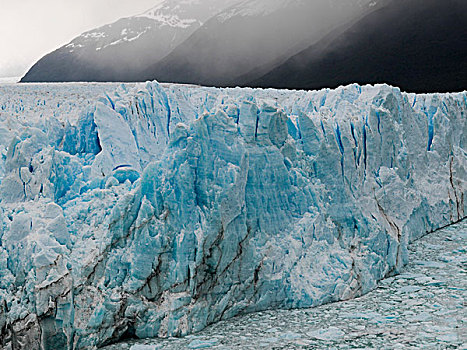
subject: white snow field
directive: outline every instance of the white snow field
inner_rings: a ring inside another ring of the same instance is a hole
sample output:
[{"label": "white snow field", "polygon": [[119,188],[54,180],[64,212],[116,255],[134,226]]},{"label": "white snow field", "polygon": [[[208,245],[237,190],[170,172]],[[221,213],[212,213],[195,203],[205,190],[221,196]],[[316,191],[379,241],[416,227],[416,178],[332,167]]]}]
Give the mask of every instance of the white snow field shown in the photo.
[{"label": "white snow field", "polygon": [[[218,321],[257,311],[314,307],[331,302],[353,299],[374,290],[382,279],[396,275],[409,261],[409,243],[435,230],[462,220],[466,214],[467,122],[467,93],[422,95],[406,94],[386,85],[370,86],[351,85],[334,90],[294,91],[203,88],[150,82],[143,84],[66,84],[0,85],[0,346],[5,349],[93,349],[126,339],[183,336],[197,332]],[[310,327],[315,339],[347,336],[342,324],[337,322],[326,329]],[[459,345],[460,334],[440,331],[439,335]],[[417,286],[404,287],[399,292],[419,297]],[[194,338],[193,348],[207,347],[203,340]],[[361,317],[350,308],[342,316]],[[449,249],[451,243],[442,241],[437,249]],[[456,271],[457,261],[445,261]],[[289,310],[290,319],[298,312]]]}]

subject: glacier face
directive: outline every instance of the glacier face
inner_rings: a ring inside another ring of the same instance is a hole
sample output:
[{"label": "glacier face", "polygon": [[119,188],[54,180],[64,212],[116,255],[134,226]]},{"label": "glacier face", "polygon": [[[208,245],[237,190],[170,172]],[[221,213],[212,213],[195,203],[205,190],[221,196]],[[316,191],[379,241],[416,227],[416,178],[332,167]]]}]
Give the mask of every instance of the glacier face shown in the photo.
[{"label": "glacier face", "polygon": [[[466,131],[467,93],[422,95],[406,94],[388,86],[352,86],[314,92],[270,90],[200,88],[176,85],[162,86],[155,82],[146,84],[91,86],[89,95],[102,95],[97,99],[63,98],[71,107],[55,106],[45,114],[21,119],[22,110],[43,111],[37,104],[53,102],[57,91],[42,102],[27,93],[15,103],[5,87],[0,96],[0,337],[3,348],[80,349],[104,345],[124,337],[161,337],[183,335],[199,330],[211,323],[243,313],[267,309],[307,307],[358,296],[371,290],[382,277],[395,273],[407,260],[407,244],[422,235],[466,217]],[[54,86],[35,86],[41,96]]]}]

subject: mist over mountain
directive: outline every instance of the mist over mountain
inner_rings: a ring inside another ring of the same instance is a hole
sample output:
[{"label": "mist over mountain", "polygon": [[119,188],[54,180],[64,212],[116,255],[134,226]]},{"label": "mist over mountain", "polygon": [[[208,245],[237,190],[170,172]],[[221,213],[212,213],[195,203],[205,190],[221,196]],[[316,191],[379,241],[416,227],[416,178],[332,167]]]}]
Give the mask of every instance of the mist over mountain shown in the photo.
[{"label": "mist over mountain", "polygon": [[163,81],[209,85],[245,85],[255,77],[259,77],[277,64],[318,40],[330,31],[341,24],[354,19],[369,11],[376,2],[356,0],[317,0],[313,1],[283,0],[249,0],[224,11],[210,20],[170,54],[141,75],[142,80],[156,78]]},{"label": "mist over mountain", "polygon": [[310,89],[336,86],[354,82],[363,83],[390,83],[408,91],[424,92],[435,91],[457,91],[467,89],[466,61],[467,57],[467,2],[459,0],[316,0],[165,0],[143,14],[123,19],[84,34],[38,61],[24,77],[23,82],[92,81],[141,81],[150,80],[220,86],[241,86]]},{"label": "mist over mountain", "polygon": [[148,67],[164,57],[191,35],[195,31],[201,27],[203,23],[223,9],[241,0],[163,0],[146,12],[136,16],[121,19],[115,22],[84,33],[67,44],[39,60],[27,73],[23,78],[22,82],[108,81],[135,81],[137,76],[144,67]]},{"label": "mist over mountain", "polygon": [[304,89],[317,89],[325,87],[334,87],[350,83],[387,83],[398,86],[405,90],[415,92],[438,92],[461,91],[467,89],[467,2],[462,0],[397,0],[372,13],[349,27],[345,26],[336,30],[317,43],[309,47],[258,79],[246,83],[253,86]]}]

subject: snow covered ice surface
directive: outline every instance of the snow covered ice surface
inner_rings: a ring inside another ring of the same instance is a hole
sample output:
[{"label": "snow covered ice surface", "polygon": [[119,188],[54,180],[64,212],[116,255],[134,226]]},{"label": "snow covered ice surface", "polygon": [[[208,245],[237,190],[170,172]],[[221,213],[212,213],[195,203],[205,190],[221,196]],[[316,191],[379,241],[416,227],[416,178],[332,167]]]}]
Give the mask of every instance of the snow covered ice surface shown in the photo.
[{"label": "snow covered ice surface", "polygon": [[95,103],[98,98],[106,92],[113,92],[118,86],[118,84],[112,83],[71,83],[49,84],[33,84],[21,85],[12,83],[17,81],[9,81],[10,84],[0,85],[0,110],[2,118],[12,117],[16,120],[30,124],[53,118],[63,122],[67,121],[74,124],[80,115],[91,103]]},{"label": "snow covered ice surface", "polygon": [[403,268],[400,275],[382,280],[378,288],[363,297],[310,309],[283,311],[267,311],[234,318],[228,321],[221,321],[197,334],[180,339],[148,340],[135,343],[123,343],[103,348],[107,350],[202,349],[358,349],[467,349],[467,313],[465,303],[467,296],[467,245],[467,220],[463,222],[428,235],[410,245],[409,250],[409,264]]},{"label": "snow covered ice surface", "polygon": [[[85,349],[107,345],[129,337],[142,338],[184,336],[203,330],[207,325],[246,313],[275,309],[305,308],[357,297],[373,290],[379,281],[398,272],[408,261],[408,244],[427,233],[465,218],[466,209],[466,130],[467,93],[422,95],[406,94],[388,86],[351,86],[317,92],[205,88],[153,83],[141,84],[72,84],[0,85],[0,345],[6,349]],[[348,334],[337,322],[329,327],[309,327],[309,337],[323,342],[344,339]],[[221,339],[190,339],[193,349],[216,345]],[[438,268],[440,262],[420,259],[419,268]],[[401,286],[400,295],[419,293],[418,286]],[[282,334],[286,341],[298,339],[298,330]],[[453,333],[442,331],[443,338],[455,342]],[[300,317],[299,311],[290,311],[287,318]]]}]

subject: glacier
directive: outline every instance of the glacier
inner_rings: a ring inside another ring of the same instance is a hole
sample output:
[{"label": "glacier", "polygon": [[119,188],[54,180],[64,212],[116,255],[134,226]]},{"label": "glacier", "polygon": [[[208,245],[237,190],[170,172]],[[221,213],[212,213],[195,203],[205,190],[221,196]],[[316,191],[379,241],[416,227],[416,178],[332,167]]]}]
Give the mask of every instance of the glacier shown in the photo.
[{"label": "glacier", "polygon": [[132,337],[139,338],[181,336],[201,330],[209,324],[241,314],[263,310],[302,308],[357,297],[374,289],[380,279],[397,273],[408,260],[407,244],[430,232],[464,219],[466,211],[467,127],[467,93],[416,95],[385,85],[368,86],[350,85],[333,90],[301,91],[209,88],[148,82],[144,84],[46,84],[0,87],[0,345],[6,349],[92,349]]}]

